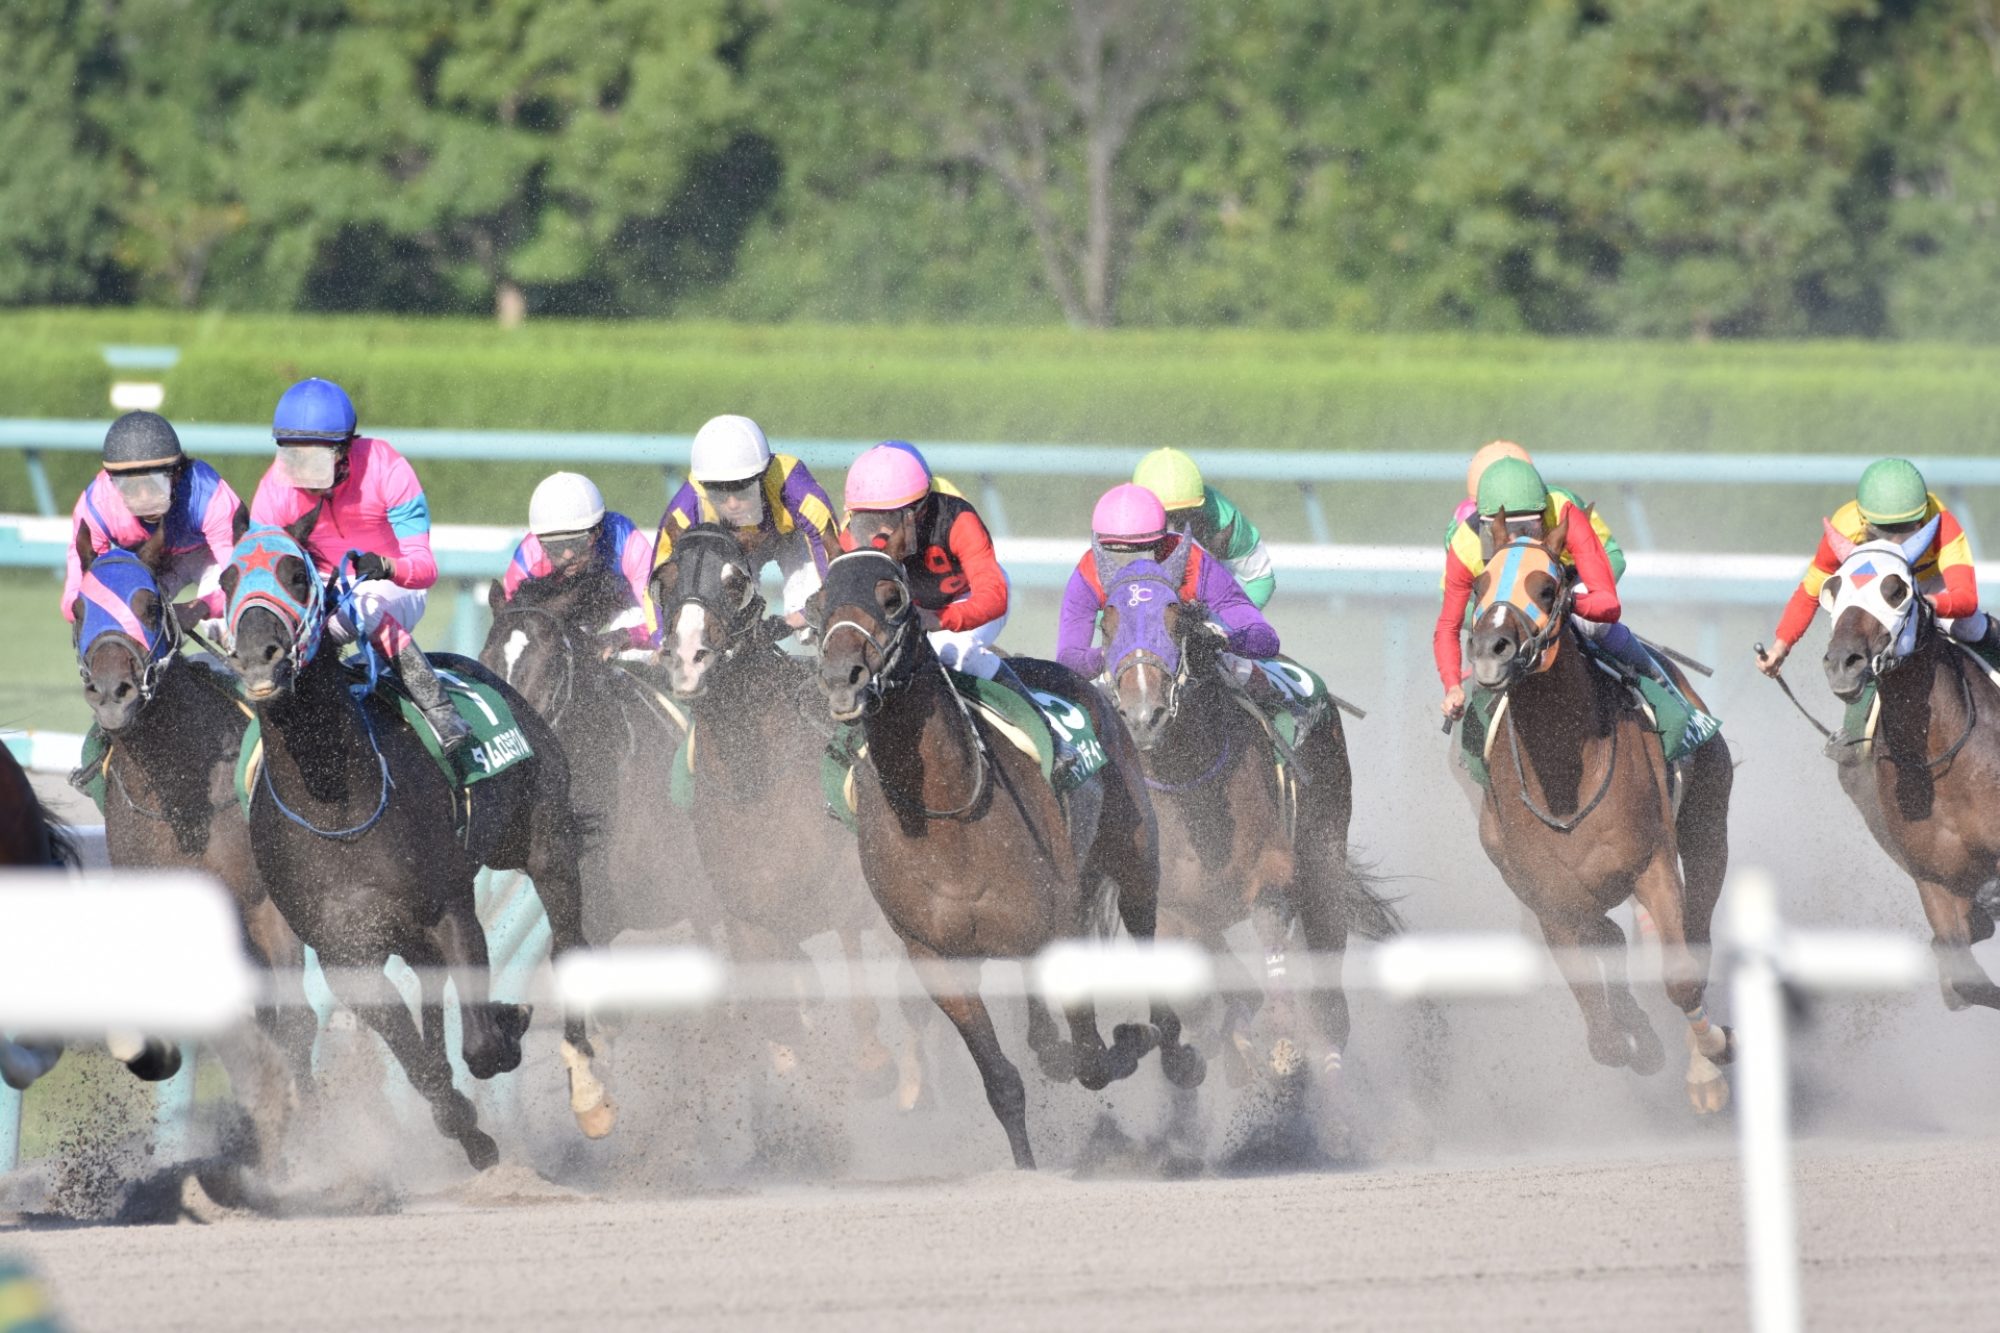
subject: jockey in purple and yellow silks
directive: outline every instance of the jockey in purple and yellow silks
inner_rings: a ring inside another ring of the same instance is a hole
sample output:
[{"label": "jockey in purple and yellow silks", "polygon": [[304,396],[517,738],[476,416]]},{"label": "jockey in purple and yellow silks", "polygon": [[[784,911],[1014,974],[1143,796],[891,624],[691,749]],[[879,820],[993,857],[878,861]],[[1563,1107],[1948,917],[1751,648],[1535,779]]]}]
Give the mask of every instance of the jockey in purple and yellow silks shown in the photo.
[{"label": "jockey in purple and yellow silks", "polygon": [[[691,449],[689,477],[667,508],[657,531],[653,561],[655,570],[671,557],[676,536],[699,522],[714,522],[732,529],[756,572],[775,560],[783,577],[783,618],[796,629],[805,626],[804,605],[819,586],[828,563],[839,546],[833,505],[808,468],[796,458],[773,454],[762,429],[747,416],[725,415],[712,418],[696,434]],[[657,610],[646,598],[649,631],[658,634]]]},{"label": "jockey in purple and yellow silks", "polygon": [[539,483],[529,502],[529,533],[518,545],[502,581],[502,598],[510,602],[523,583],[547,578],[568,579],[595,569],[616,570],[632,590],[632,606],[637,618],[606,636],[608,646],[643,648],[656,645],[658,639],[645,628],[643,610],[647,601],[647,583],[653,564],[654,542],[625,515],[607,511],[599,489],[587,477],[571,472],[556,472]]},{"label": "jockey in purple and yellow silks", "polygon": [[[195,599],[174,608],[184,628],[222,615],[224,596],[212,580],[230,563],[236,522],[243,509],[242,501],[212,467],[183,453],[177,434],[165,418],[149,412],[129,412],[112,423],[103,442],[103,467],[78,499],[72,514],[72,532],[86,529],[93,552],[100,555],[115,547],[134,549],[165,524],[164,553],[170,563],[157,575],[161,595],[170,601],[179,590],[193,583],[201,590]],[[68,557],[60,611],[71,619],[82,580],[80,559],[72,542]]]},{"label": "jockey in purple and yellow silks", "polygon": [[426,497],[410,463],[385,440],[358,436],[356,412],[345,391],[328,380],[310,378],[292,386],[280,399],[273,419],[277,456],[260,483],[251,506],[252,523],[284,527],[316,511],[316,520],[304,543],[321,576],[330,576],[349,551],[358,552],[354,625],[338,614],[329,619],[325,633],[338,644],[366,636],[392,661],[401,680],[449,754],[462,746],[470,734],[411,636],[439,574],[430,545],[430,515]]}]

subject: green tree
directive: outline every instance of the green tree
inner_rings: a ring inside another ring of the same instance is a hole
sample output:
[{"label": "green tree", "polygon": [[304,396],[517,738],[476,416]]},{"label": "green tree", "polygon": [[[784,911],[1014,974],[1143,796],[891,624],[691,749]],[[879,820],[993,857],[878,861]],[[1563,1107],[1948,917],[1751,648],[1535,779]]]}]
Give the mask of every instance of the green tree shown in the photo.
[{"label": "green tree", "polygon": [[1728,334],[1875,333],[1882,328],[1879,293],[1871,275],[1870,235],[1849,216],[1871,142],[1871,111],[1865,96],[1847,79],[1843,39],[1870,10],[1869,0],[1804,0],[1755,4],[1732,0],[1552,0],[1500,41],[1483,71],[1436,102],[1438,144],[1414,195],[1443,219],[1448,248],[1422,281],[1439,314],[1465,322],[1561,333]]}]

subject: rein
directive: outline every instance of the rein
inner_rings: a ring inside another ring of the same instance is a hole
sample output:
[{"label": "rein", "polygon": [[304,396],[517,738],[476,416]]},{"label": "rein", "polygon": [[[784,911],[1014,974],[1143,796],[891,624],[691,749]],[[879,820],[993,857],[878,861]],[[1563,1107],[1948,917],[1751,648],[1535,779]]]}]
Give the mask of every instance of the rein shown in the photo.
[{"label": "rein", "polygon": [[[891,632],[887,646],[865,626],[852,619],[842,619],[828,626],[821,634],[822,653],[836,631],[851,629],[876,651],[881,665],[872,673],[864,695],[864,713],[878,713],[889,694],[908,686],[914,679],[914,669],[905,674],[900,671],[913,641],[914,602],[906,604],[903,613],[883,627]],[[976,770],[972,794],[963,804],[948,810],[931,809],[920,800],[895,790],[877,764],[876,777],[886,798],[897,808],[929,820],[961,819],[979,806],[986,793],[992,757],[986,741],[962,696],[952,685],[943,664],[934,660],[945,694],[954,702],[971,740],[966,743]]]},{"label": "rein", "polygon": [[1611,752],[1606,764],[1603,780],[1594,796],[1567,820],[1560,819],[1536,805],[1529,795],[1514,712],[1510,707],[1507,718],[1510,750],[1519,787],[1517,794],[1523,806],[1541,822],[1552,830],[1566,834],[1575,830],[1598,806],[1609,792],[1615,775],[1621,718],[1613,717],[1611,732]]},{"label": "rein", "polygon": [[362,822],[344,829],[327,829],[316,825],[287,805],[279,795],[270,776],[271,765],[267,762],[260,766],[262,785],[279,811],[294,824],[317,836],[332,840],[345,841],[360,837],[376,825],[386,811],[393,782],[387,761],[376,738],[374,726],[365,704],[357,703],[365,733],[378,764],[380,788],[377,804],[372,814]]}]

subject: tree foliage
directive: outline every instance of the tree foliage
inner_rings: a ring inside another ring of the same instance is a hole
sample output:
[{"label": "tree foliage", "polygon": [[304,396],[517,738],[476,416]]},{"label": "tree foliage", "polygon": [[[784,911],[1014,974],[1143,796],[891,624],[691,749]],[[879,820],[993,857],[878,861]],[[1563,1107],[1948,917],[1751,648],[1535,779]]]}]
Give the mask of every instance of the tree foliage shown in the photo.
[{"label": "tree foliage", "polygon": [[285,0],[12,0],[0,8],[0,301],[297,309],[1072,323],[1223,324],[1723,337],[1816,334],[2000,339],[2000,0],[1228,0]]}]

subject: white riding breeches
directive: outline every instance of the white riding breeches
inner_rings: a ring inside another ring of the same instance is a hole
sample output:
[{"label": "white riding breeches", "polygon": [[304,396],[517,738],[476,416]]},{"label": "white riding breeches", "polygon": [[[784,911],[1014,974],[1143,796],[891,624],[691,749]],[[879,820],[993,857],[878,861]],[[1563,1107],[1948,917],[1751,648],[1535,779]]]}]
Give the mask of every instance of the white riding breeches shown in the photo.
[{"label": "white riding breeches", "polygon": [[361,634],[367,634],[386,652],[393,656],[407,643],[427,604],[427,590],[406,588],[386,580],[372,579],[359,584],[353,604],[360,625],[350,624],[344,615],[333,615],[327,622],[327,636],[337,643],[351,643]]}]

